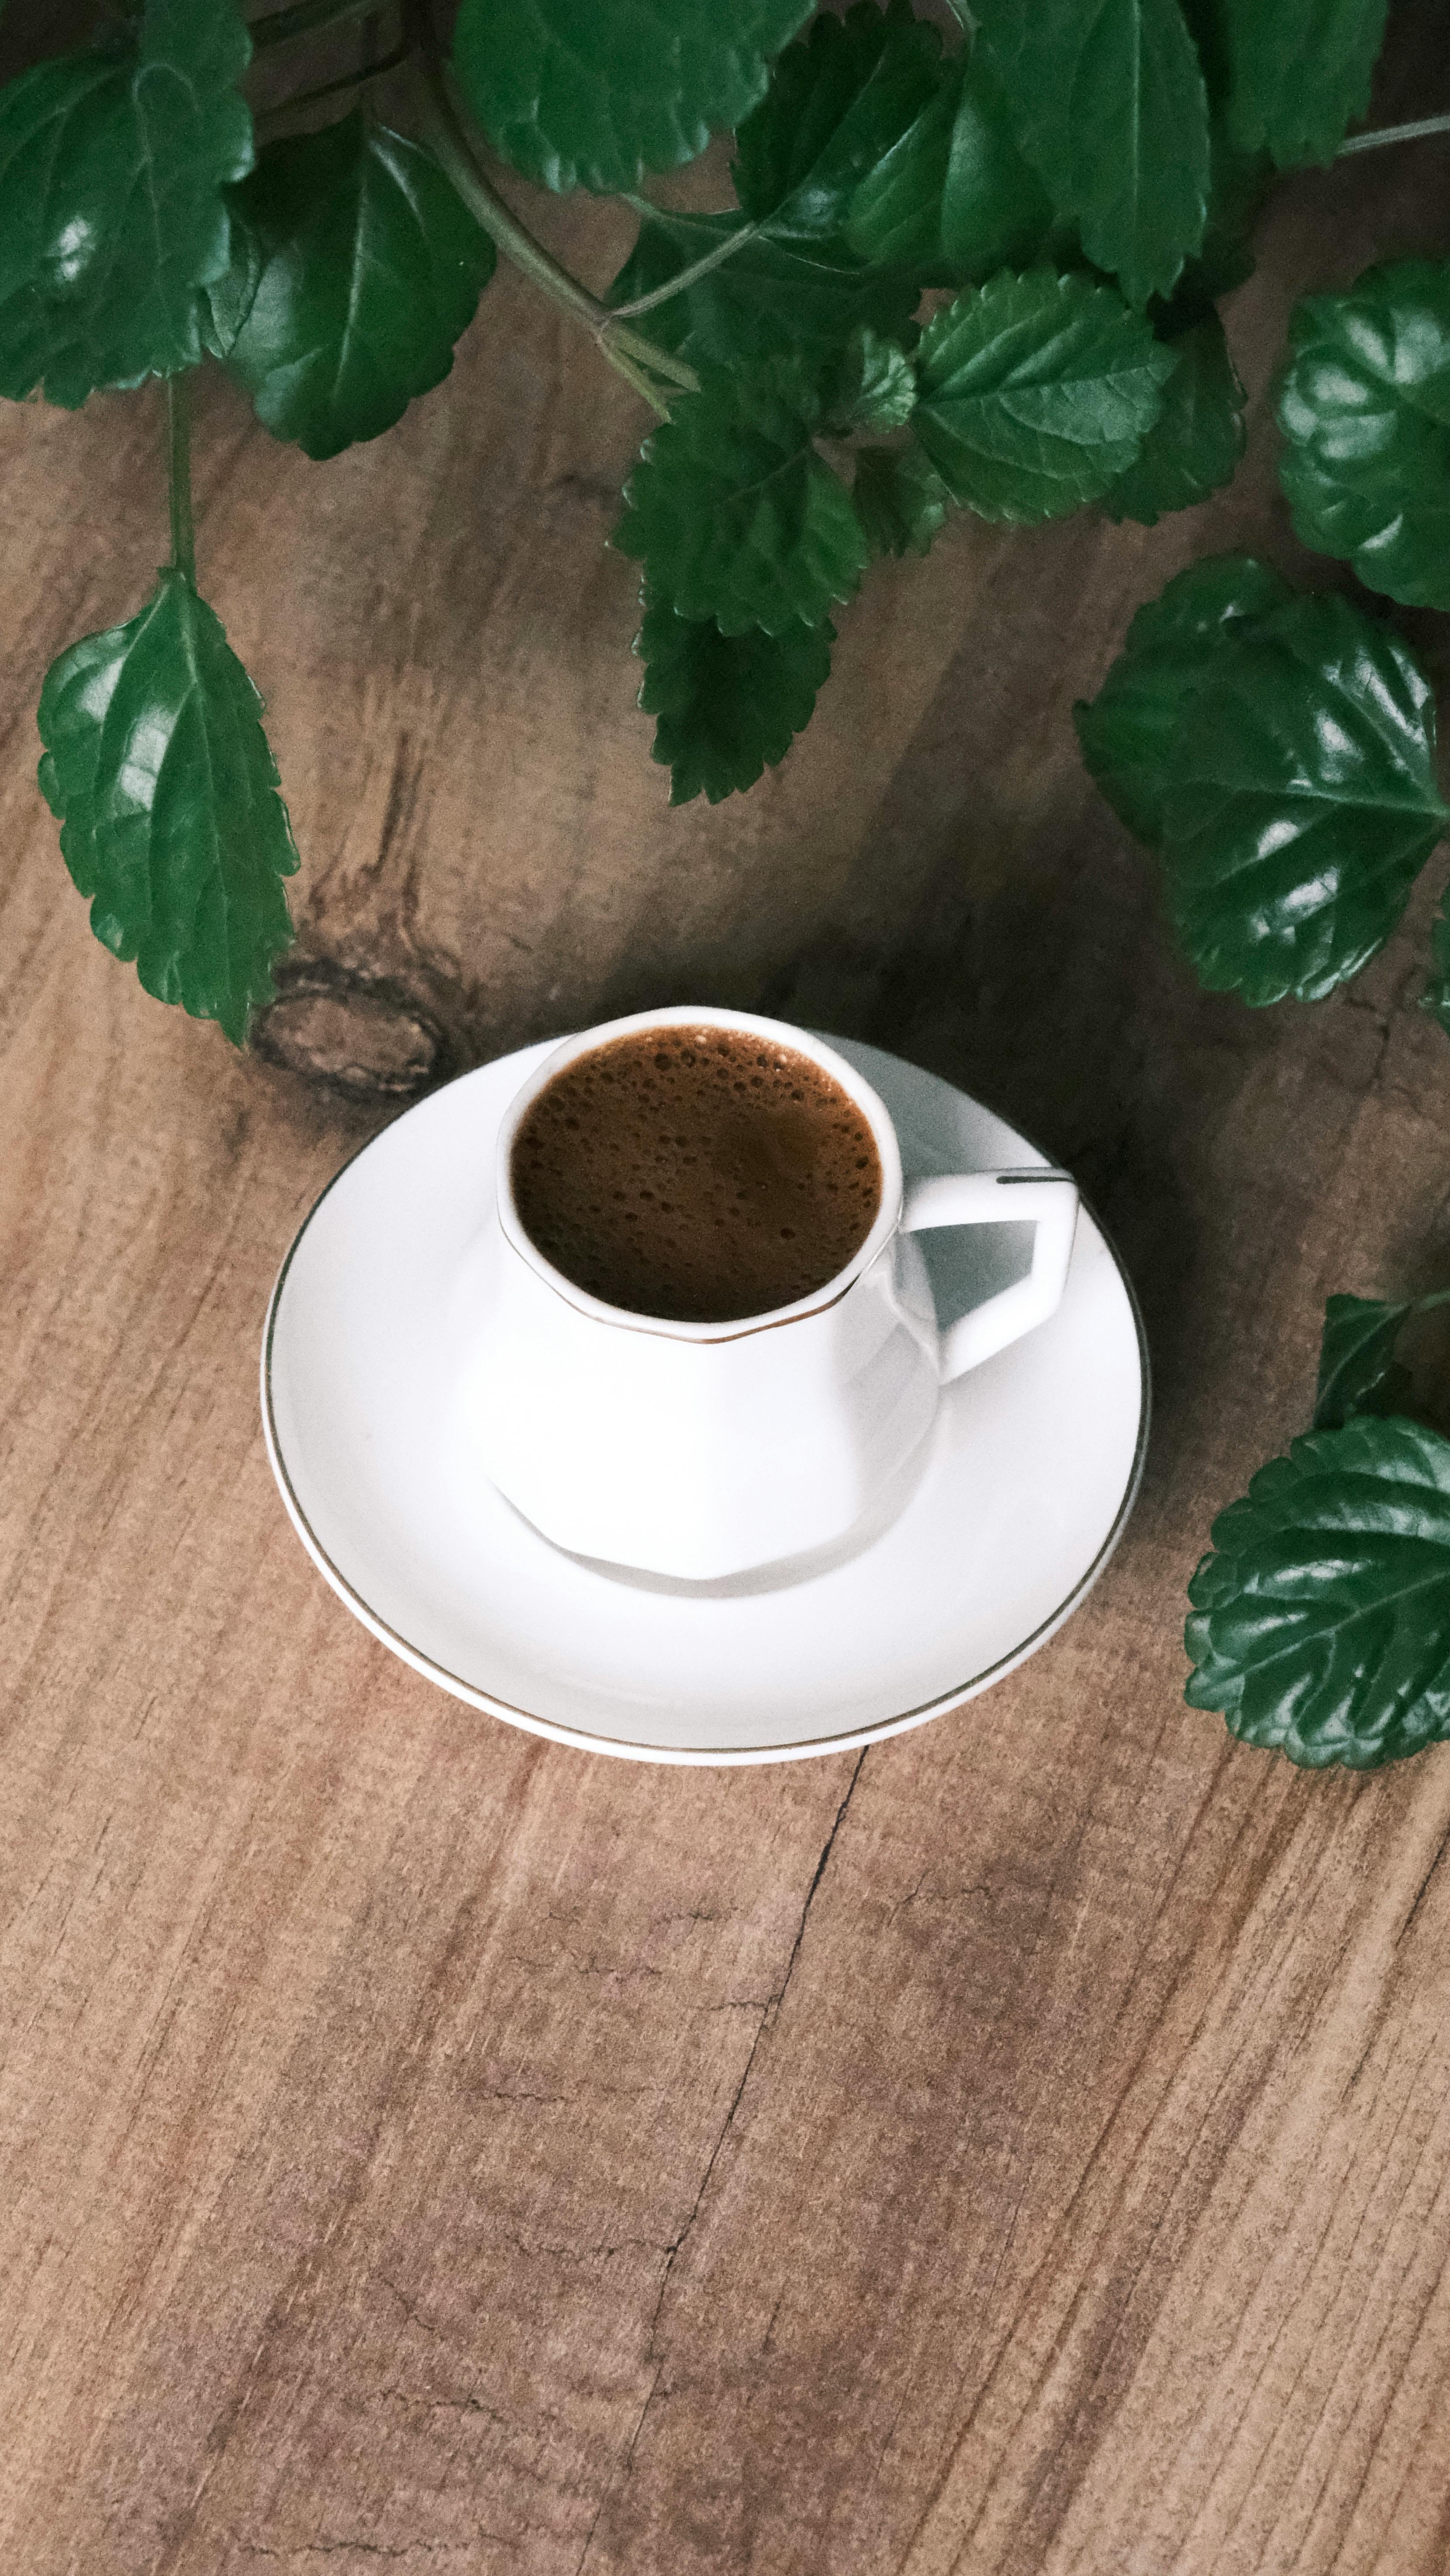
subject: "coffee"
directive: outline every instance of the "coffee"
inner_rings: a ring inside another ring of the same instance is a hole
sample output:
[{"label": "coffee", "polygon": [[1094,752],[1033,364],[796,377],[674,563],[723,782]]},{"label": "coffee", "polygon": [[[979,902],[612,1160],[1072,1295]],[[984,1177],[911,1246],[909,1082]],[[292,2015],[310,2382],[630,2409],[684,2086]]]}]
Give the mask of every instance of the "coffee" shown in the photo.
[{"label": "coffee", "polygon": [[512,1149],[511,1178],[519,1219],[538,1250],[571,1281],[611,1306],[668,1320],[715,1323],[755,1316],[806,1297],[835,1277],[864,1241],[879,1211],[883,1178],[871,1124],[842,1086],[806,1055],[750,1032],[710,1026],[667,1026],[622,1037],[583,1054],[561,1069],[524,1114]]}]

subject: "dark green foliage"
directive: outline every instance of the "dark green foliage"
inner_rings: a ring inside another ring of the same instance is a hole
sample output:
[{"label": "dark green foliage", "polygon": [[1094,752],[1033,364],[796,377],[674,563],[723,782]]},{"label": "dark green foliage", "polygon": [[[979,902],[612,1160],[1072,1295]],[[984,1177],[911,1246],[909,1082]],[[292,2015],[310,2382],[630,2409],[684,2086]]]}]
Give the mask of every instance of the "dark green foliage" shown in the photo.
[{"label": "dark green foliage", "polygon": [[1346,558],[1366,585],[1404,603],[1450,609],[1450,264],[1410,260],[1368,269],[1348,293],[1303,299],[1290,319],[1290,360],[1277,415],[1287,441],[1279,472],[1302,541],[1321,552]]},{"label": "dark green foliage", "polygon": [[778,763],[810,719],[818,691],[829,675],[835,631],[828,619],[813,629],[795,625],[777,638],[755,629],[726,637],[713,621],[691,621],[647,600],[635,649],[647,666],[638,701],[643,710],[658,717],[652,757],[671,768],[671,805],[685,804],[703,792],[712,804],[755,783],[766,766]]}]

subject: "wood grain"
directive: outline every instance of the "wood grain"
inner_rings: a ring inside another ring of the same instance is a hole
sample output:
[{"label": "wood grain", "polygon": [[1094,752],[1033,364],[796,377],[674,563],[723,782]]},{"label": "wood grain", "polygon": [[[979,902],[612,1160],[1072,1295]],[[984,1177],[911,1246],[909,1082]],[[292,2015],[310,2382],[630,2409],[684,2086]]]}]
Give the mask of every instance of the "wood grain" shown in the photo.
[{"label": "wood grain", "polygon": [[[809,738],[750,800],[671,817],[630,697],[631,572],[598,543],[640,419],[554,323],[501,283],[451,378],[388,439],[322,470],[270,442],[217,381],[198,438],[204,581],[263,685],[299,832],[309,1008],[364,987],[422,1034],[388,1041],[396,1083],[642,999],[751,999],[891,1045],[981,1091],[1082,1171],[1144,1293],[1158,1370],[1159,1420],[1140,1514],[1100,1590],[1042,1655],[962,1714],[856,1758],[725,1774],[639,1770],[530,1741],[437,1696],[365,1636],[311,1573],[270,1486],[255,1409],[255,1349],[270,1278],[309,1200],[380,1115],[161,1011],[91,940],[33,784],[33,698],[60,644],[136,605],[161,539],[153,400],[6,416],[0,1040],[5,1073],[0,1876],[0,2562],[20,2576],[363,2576],[380,2563],[489,2576],[1439,2576],[1450,2562],[1450,1748],[1370,1779],[1298,1776],[1182,1706],[1181,1595],[1214,1511],[1307,1417],[1322,1296],[1450,1277],[1450,1048],[1413,1005],[1433,895],[1354,991],[1316,1010],[1255,1013],[1196,991],[1166,945],[1143,866],[1081,777],[1068,724],[1138,601],[1195,553],[1248,541],[1304,573],[1274,492],[1268,386],[1292,296],[1391,249],[1443,248],[1450,150],[1429,144],[1292,183],[1231,321],[1257,424],[1235,492],[1152,533],[1082,520],[1021,537],[962,524],[927,566],[875,582]],[[1441,4],[1400,13],[1410,89],[1450,24]],[[386,1090],[335,1024],[315,1046],[344,1084]]]}]

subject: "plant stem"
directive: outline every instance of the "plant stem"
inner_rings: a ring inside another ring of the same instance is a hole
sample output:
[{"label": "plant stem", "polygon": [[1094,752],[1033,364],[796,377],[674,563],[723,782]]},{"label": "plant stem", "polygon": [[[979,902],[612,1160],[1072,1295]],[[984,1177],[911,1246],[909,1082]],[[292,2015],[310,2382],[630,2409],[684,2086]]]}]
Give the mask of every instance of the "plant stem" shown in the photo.
[{"label": "plant stem", "polygon": [[699,389],[696,371],[640,334],[618,326],[611,309],[573,277],[514,215],[479,166],[472,143],[454,107],[433,38],[425,0],[410,0],[408,21],[421,74],[420,99],[428,141],[459,194],[502,253],[562,309],[589,331],[604,358],[664,417],[664,407],[647,381],[653,376],[685,392]]},{"label": "plant stem", "polygon": [[683,269],[661,286],[643,296],[612,308],[616,320],[643,315],[685,290],[735,255],[759,230],[758,223],[750,223],[720,241],[697,261]]},{"label": "plant stem", "polygon": [[190,431],[188,386],[184,375],[166,378],[169,501],[172,568],[180,572],[191,586],[195,586],[195,545],[190,472]]},{"label": "plant stem", "polygon": [[254,53],[312,34],[369,14],[377,8],[377,0],[294,0],[294,5],[277,9],[251,22],[249,30]]},{"label": "plant stem", "polygon": [[1361,133],[1350,137],[1341,146],[1336,158],[1428,137],[1450,133],[1450,111],[1436,116]]}]

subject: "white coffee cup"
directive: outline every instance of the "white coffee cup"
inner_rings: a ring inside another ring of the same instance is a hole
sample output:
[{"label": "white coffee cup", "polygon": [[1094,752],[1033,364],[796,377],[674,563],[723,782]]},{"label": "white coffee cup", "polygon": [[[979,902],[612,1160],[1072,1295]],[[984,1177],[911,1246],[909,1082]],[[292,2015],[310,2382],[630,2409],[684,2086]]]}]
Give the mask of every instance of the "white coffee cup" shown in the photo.
[{"label": "white coffee cup", "polygon": [[[493,1484],[550,1540],[576,1554],[682,1578],[715,1579],[805,1554],[845,1537],[927,1435],[943,1387],[1050,1317],[1064,1294],[1079,1201],[1070,1177],[1041,1169],[932,1177],[903,1182],[897,1135],[880,1096],[834,1049],[798,1028],[755,1015],[696,1005],[623,1017],[569,1038],[545,1059],[515,1097],[498,1134],[495,1206],[467,1267],[471,1321],[461,1397],[476,1449]],[[882,1170],[881,1205],[869,1232],[846,1265],[812,1294],[762,1315],[721,1323],[664,1321],[607,1305],[556,1269],[524,1232],[514,1200],[510,1159],[520,1121],[540,1092],[576,1057],[628,1035],[683,1026],[730,1029],[797,1051],[827,1071],[869,1120]],[[1031,1272],[941,1330],[916,1234],[928,1228],[1030,1221],[1037,1226]]]}]

